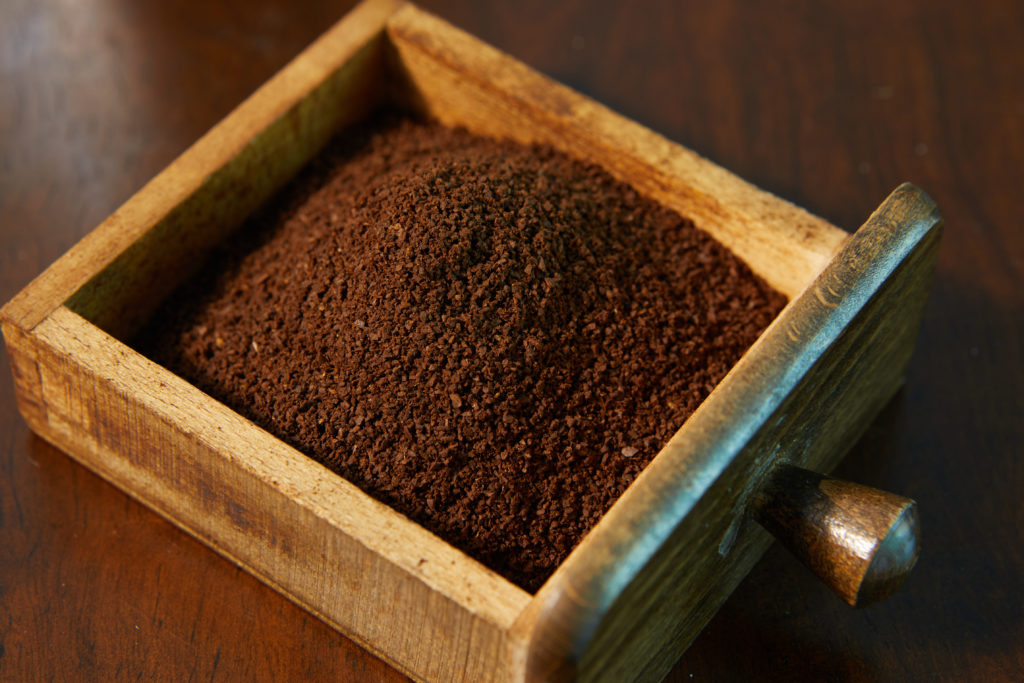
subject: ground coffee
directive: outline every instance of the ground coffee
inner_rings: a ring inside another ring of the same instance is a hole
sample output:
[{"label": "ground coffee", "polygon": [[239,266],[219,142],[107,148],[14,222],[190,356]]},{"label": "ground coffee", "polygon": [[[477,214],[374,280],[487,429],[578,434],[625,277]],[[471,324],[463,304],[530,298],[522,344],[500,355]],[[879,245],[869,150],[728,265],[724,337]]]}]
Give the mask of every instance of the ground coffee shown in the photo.
[{"label": "ground coffee", "polygon": [[617,498],[780,310],[785,299],[690,221],[647,200],[597,167],[573,160],[549,148],[493,141],[432,124],[393,119],[335,142],[195,278],[165,305],[136,342],[141,351],[529,591],[536,589]]}]

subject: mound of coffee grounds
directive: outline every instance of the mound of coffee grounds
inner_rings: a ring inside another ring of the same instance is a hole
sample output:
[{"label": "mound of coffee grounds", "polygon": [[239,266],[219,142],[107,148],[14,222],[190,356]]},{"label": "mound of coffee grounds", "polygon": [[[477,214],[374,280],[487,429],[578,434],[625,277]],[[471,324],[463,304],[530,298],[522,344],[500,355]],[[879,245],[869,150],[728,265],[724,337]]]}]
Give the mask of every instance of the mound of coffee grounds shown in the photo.
[{"label": "mound of coffee grounds", "polygon": [[409,120],[393,119],[334,142],[158,313],[136,343],[144,353],[527,590],[535,591],[679,427],[785,304],[785,299],[691,222],[643,197],[602,170],[542,146],[525,147]]}]

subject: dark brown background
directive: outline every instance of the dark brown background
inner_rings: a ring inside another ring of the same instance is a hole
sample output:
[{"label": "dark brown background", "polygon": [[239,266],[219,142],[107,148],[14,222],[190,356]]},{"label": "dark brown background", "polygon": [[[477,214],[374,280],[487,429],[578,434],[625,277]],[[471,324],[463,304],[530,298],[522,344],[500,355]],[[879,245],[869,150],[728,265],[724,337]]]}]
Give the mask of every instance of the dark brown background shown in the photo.
[{"label": "dark brown background", "polygon": [[[1005,680],[1024,678],[1024,454],[1022,357],[1024,234],[1019,204],[1024,187],[1024,4],[1011,0],[884,2],[713,2],[437,2],[421,3],[485,40],[764,187],[851,230],[902,180],[912,180],[933,194],[946,215],[947,227],[932,296],[906,386],[852,451],[838,474],[915,497],[922,507],[925,550],[906,589],[888,602],[856,613],[845,608],[778,547],[769,552],[678,664],[670,679]],[[10,371],[3,362],[0,382],[0,677],[6,679],[286,680],[303,677],[400,681],[387,666],[31,435],[15,410]],[[147,2],[132,0],[3,0],[0,17],[0,300],[8,299],[345,11],[348,3],[270,0]]]}]

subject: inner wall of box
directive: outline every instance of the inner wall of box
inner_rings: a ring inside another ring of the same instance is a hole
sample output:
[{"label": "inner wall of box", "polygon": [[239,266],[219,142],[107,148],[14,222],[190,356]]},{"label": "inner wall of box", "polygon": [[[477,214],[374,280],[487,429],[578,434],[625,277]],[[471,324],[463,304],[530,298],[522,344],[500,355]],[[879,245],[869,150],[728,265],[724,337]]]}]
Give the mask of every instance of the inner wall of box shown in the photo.
[{"label": "inner wall of box", "polygon": [[844,231],[755,187],[714,164],[522,65],[426,13],[403,11],[389,20],[386,54],[396,100],[447,125],[459,125],[481,135],[549,145],[576,158],[599,165],[614,176],[660,204],[691,219],[749,265],[754,272],[792,300],[808,286],[849,237]]},{"label": "inner wall of box", "polygon": [[[163,301],[202,266],[215,247],[233,234],[335,136],[384,107],[397,107],[451,125],[460,125],[477,134],[514,139],[522,143],[543,142],[579,158],[579,142],[568,144],[561,131],[551,129],[541,118],[473,84],[460,73],[404,44],[401,36],[390,35],[371,43],[267,130],[259,132],[238,156],[209,177],[199,190],[164,217],[64,303],[70,309],[121,340],[128,340],[147,321]],[[770,281],[774,270],[806,270],[806,264],[766,263],[744,258],[756,274]],[[810,280],[794,288],[781,288],[791,300]],[[696,222],[718,239],[715,226]],[[335,96],[340,89],[345,91],[345,97]],[[683,207],[680,212],[692,218]]]},{"label": "inner wall of box", "polygon": [[[461,125],[478,134],[511,138],[523,142],[545,142],[576,156],[576,150],[543,120],[486,88],[477,85],[447,65],[416,51],[415,46],[403,45],[401,35],[373,42],[267,129],[256,134],[244,151],[219,170],[194,194],[159,222],[66,302],[69,308],[114,336],[127,341],[170,294],[198,269],[218,244],[232,236],[253,212],[266,202],[336,135],[383,107],[396,105],[450,125]],[[509,591],[521,590],[509,583]]]},{"label": "inner wall of box", "polygon": [[[199,188],[159,219],[116,258],[64,303],[67,307],[120,340],[128,341],[172,292],[200,269],[216,246],[232,236],[256,210],[267,202],[340,132],[363,119],[382,104],[386,94],[383,52],[384,37],[381,33],[266,127],[249,133],[242,121],[243,133],[251,135],[243,150],[205,178]],[[223,130],[239,123],[236,117],[248,101],[208,133],[189,152],[209,141],[209,147],[216,147],[220,138],[239,134],[237,129]]]}]

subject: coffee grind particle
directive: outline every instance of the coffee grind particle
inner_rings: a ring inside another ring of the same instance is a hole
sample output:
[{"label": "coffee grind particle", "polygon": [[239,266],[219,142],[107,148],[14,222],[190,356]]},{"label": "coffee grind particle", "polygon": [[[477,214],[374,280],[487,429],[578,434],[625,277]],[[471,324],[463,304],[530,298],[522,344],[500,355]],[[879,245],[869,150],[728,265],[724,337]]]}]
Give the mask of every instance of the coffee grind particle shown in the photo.
[{"label": "coffee grind particle", "polygon": [[437,125],[392,118],[336,140],[194,278],[165,304],[136,341],[141,351],[530,592],[535,591],[673,434],[784,305],[785,299],[690,221],[659,206],[599,169],[547,148],[494,141]]}]

